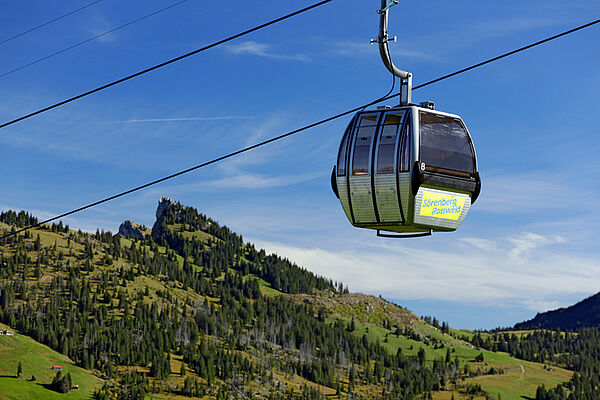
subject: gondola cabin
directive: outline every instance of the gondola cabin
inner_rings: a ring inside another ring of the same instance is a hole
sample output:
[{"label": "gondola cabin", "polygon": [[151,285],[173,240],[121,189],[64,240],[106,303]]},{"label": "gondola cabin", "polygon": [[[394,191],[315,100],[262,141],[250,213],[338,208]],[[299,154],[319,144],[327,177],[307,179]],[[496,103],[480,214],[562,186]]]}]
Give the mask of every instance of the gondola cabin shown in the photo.
[{"label": "gondola cabin", "polygon": [[400,233],[399,237],[423,236],[435,231],[454,231],[459,227],[479,194],[481,186],[474,147],[469,132],[459,116],[434,110],[432,103],[428,102],[419,106],[413,105],[380,108],[358,112],[351,121],[343,136],[331,180],[332,188],[349,220],[354,226],[377,230],[379,236],[389,236],[380,232]]}]

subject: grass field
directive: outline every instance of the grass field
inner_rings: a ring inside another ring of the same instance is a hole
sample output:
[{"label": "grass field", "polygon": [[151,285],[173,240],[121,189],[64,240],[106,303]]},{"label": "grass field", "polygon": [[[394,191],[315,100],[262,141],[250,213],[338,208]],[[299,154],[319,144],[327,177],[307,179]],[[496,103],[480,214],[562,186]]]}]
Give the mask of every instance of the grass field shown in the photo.
[{"label": "grass field", "polygon": [[[458,358],[461,369],[467,364],[472,371],[479,369],[486,371],[492,367],[503,370],[504,374],[484,375],[465,379],[457,383],[459,387],[469,384],[480,384],[483,390],[495,400],[500,395],[503,400],[521,400],[527,398],[534,398],[538,386],[543,384],[549,387],[557,385],[570,379],[573,372],[553,366],[549,367],[542,364],[524,361],[512,357],[507,353],[475,349],[469,344],[442,333],[422,321],[412,323],[413,330],[444,344],[444,348],[436,348],[421,341],[413,340],[401,335],[397,336],[392,331],[376,325],[359,322],[355,322],[356,329],[353,333],[361,338],[365,334],[370,341],[377,341],[392,354],[396,353],[398,349],[402,349],[402,353],[408,356],[414,356],[422,347],[425,351],[427,363],[431,363],[435,359],[443,358],[449,348],[452,359]],[[453,393],[456,400],[472,397],[460,392],[460,387],[452,391],[440,391],[433,395],[435,400],[450,400]],[[484,363],[478,363],[474,361],[475,357],[481,353],[484,355]],[[460,336],[465,336],[469,332],[462,331]],[[348,323],[350,318],[343,318]]]},{"label": "grass field", "polygon": [[261,293],[262,294],[266,297],[283,295],[284,293],[276,289],[272,288],[271,284],[267,282],[260,278],[258,278],[259,285]]},{"label": "grass field", "polygon": [[[89,399],[94,389],[101,384],[101,380],[86,370],[76,366],[65,356],[56,352],[26,336],[16,334],[12,336],[0,335],[0,399]],[[73,390],[68,394],[60,394],[48,389],[44,385],[50,384],[57,372],[50,369],[52,365],[62,365],[65,375],[68,371],[71,375],[73,384],[79,385],[80,390]],[[19,361],[22,361],[23,373],[23,379],[17,379],[16,374]],[[4,325],[0,324],[0,329],[11,329]],[[35,382],[29,381],[33,374],[36,378]]]},{"label": "grass field", "polygon": [[503,400],[530,398],[535,398],[536,390],[538,386],[543,384],[550,388],[571,378],[573,372],[556,367],[544,368],[544,365],[515,359],[509,356],[505,353],[497,353],[496,359],[487,363],[490,365],[496,367],[504,368],[506,372],[501,375],[483,376],[471,378],[466,381],[480,384],[484,390],[495,398],[500,394]]}]

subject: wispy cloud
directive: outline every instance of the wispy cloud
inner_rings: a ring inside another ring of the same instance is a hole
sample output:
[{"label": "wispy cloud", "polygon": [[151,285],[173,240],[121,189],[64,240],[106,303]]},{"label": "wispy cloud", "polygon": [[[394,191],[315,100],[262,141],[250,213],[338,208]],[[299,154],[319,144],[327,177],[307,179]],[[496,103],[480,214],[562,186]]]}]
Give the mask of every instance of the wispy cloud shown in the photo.
[{"label": "wispy cloud", "polygon": [[203,193],[219,191],[223,189],[246,190],[262,190],[272,188],[290,186],[313,180],[328,175],[327,171],[318,171],[312,173],[289,175],[269,175],[261,174],[241,173],[217,179],[177,185],[164,186],[157,190],[153,195],[158,195],[161,193],[167,192],[174,196],[192,193]]},{"label": "wispy cloud", "polygon": [[96,40],[101,43],[113,43],[117,41],[118,35],[114,31],[118,30],[120,27],[113,28],[109,21],[103,16],[97,15],[94,22],[93,26],[88,31],[93,35],[89,40]]},{"label": "wispy cloud", "polygon": [[[378,45],[374,44],[372,45],[365,41],[341,41],[332,43],[334,53],[340,56],[356,57],[357,56],[372,56],[378,54]],[[423,59],[434,59],[433,54],[415,50],[408,48],[405,42],[394,46],[393,41],[390,45],[390,51],[393,57],[397,57]]]},{"label": "wispy cloud", "polygon": [[410,49],[406,50],[404,42],[390,46],[392,54],[405,57],[443,60],[447,58],[447,55],[461,49],[467,48],[493,39],[500,38],[548,27],[563,26],[569,22],[562,19],[535,17],[531,18],[523,17],[513,17],[511,18],[490,18],[483,20],[471,21],[467,24],[449,24],[442,30],[435,30],[433,34],[428,33],[411,38],[410,42],[418,51]]},{"label": "wispy cloud", "polygon": [[[222,163],[218,165],[219,170],[224,172],[228,177],[235,176],[239,174],[243,175],[247,174],[250,166],[255,166],[269,160],[271,161],[284,151],[289,145],[289,141],[284,141],[269,144],[265,147],[244,153],[231,159],[226,163]],[[290,117],[287,113],[279,113],[260,118],[260,123],[248,128],[242,132],[244,136],[240,141],[239,147],[248,147],[272,137],[279,135],[285,132],[285,127],[289,121]]]},{"label": "wispy cloud", "polygon": [[542,235],[530,232],[526,232],[519,235],[510,237],[507,240],[515,246],[509,251],[509,256],[516,259],[522,257],[527,252],[536,248],[557,243],[564,243],[566,240],[560,236],[552,235],[554,236],[542,236]]},{"label": "wispy cloud", "polygon": [[[423,60],[435,60],[442,59],[444,55],[459,48],[468,47],[491,39],[508,36],[526,31],[566,24],[564,20],[537,17],[531,18],[516,17],[518,18],[490,19],[470,22],[466,25],[462,24],[450,25],[442,32],[436,31],[435,35],[426,34],[422,36],[414,37],[408,40],[404,37],[396,43],[392,42],[389,45],[392,58],[400,60],[404,59]],[[344,57],[373,56],[378,55],[378,46],[365,41],[342,40],[332,43],[333,54]]]},{"label": "wispy cloud", "polygon": [[[600,204],[598,191],[588,186],[584,186],[573,180],[572,174],[565,172],[561,173],[533,172],[522,174],[506,174],[498,171],[482,178],[483,185],[481,195],[474,209],[499,214],[530,214],[555,210],[576,210],[580,212],[586,210],[596,210]],[[583,197],[586,201],[582,202]]]},{"label": "wispy cloud", "polygon": [[495,241],[491,240],[472,237],[466,237],[468,238],[464,238],[458,239],[468,244],[481,250],[488,251],[492,251],[497,249],[497,244]]},{"label": "wispy cloud", "polygon": [[286,60],[294,60],[307,62],[312,60],[308,56],[301,54],[290,55],[282,54],[278,54],[272,51],[273,46],[268,44],[251,41],[246,41],[239,44],[227,46],[226,50],[234,54],[240,54],[251,55],[275,59]]},{"label": "wispy cloud", "polygon": [[496,37],[508,36],[517,33],[529,30],[546,27],[550,27],[565,23],[565,21],[552,18],[528,17],[516,17],[508,19],[502,19],[473,21],[468,24],[459,26],[466,32],[476,32],[478,35],[477,40],[484,40]]},{"label": "wispy cloud", "polygon": [[527,309],[536,311],[541,312],[545,311],[554,310],[561,307],[561,303],[555,300],[533,299],[524,299],[523,302]]},{"label": "wispy cloud", "polygon": [[[118,230],[118,223],[115,227],[115,218],[118,214],[109,208],[96,208],[93,216],[88,215],[80,217],[76,216],[70,216],[51,222],[52,223],[57,223],[60,221],[72,229],[79,230],[86,232],[94,232],[98,229],[103,229],[115,232]],[[0,204],[0,211],[5,211],[12,210],[17,212],[22,210],[27,212],[36,217],[40,222],[54,217],[59,213],[49,211],[45,209],[33,209],[23,210],[22,207],[16,207],[4,204]],[[60,210],[60,212],[64,212],[66,210]]]},{"label": "wispy cloud", "polygon": [[437,40],[437,45],[449,50],[470,46],[474,44],[484,42],[492,39],[509,36],[528,31],[532,31],[541,28],[563,25],[568,21],[552,18],[530,17],[511,17],[513,18],[491,19],[475,21],[471,21],[467,24],[458,24],[451,27],[448,31],[441,34],[438,32],[435,38],[429,38],[429,40]]},{"label": "wispy cloud", "polygon": [[318,172],[314,173],[282,176],[271,176],[255,174],[242,174],[231,177],[224,178],[207,182],[205,186],[217,188],[229,188],[252,189],[261,189],[294,185],[300,183],[308,181],[327,175],[327,172]]},{"label": "wispy cloud", "polygon": [[192,121],[211,121],[234,120],[251,119],[254,117],[242,116],[215,116],[211,117],[182,117],[160,118],[131,119],[128,120],[114,121],[111,123],[135,123],[158,122],[169,122]]},{"label": "wispy cloud", "polygon": [[2,211],[6,211],[11,210],[19,212],[20,211],[24,211],[28,212],[39,219],[40,220],[44,220],[52,217],[56,214],[46,210],[39,209],[25,210],[21,207],[15,207],[14,205],[0,204],[0,210]]}]

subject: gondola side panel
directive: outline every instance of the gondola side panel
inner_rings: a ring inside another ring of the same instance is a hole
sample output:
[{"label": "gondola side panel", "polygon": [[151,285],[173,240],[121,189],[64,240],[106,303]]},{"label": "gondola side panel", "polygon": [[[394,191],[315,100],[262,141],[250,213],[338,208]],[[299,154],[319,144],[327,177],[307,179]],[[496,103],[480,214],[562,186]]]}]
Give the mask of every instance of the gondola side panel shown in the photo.
[{"label": "gondola side panel", "polygon": [[364,223],[372,223],[376,222],[371,184],[371,178],[370,174],[362,175],[350,176],[350,188],[352,207],[355,223],[359,224]]},{"label": "gondola side panel", "polygon": [[375,187],[378,211],[381,222],[392,222],[403,223],[398,202],[398,198],[396,184],[396,178],[395,174],[377,174],[375,177]]},{"label": "gondola side panel", "polygon": [[398,173],[398,180],[403,214],[406,220],[404,223],[408,224],[412,223],[411,202],[412,193],[411,184],[411,176],[410,172],[402,173]]},{"label": "gondola side panel", "polygon": [[350,203],[348,195],[348,178],[345,176],[339,176],[335,179],[337,179],[337,183],[339,190],[340,201],[342,205],[344,211],[349,221],[352,222],[352,214],[350,208]]}]

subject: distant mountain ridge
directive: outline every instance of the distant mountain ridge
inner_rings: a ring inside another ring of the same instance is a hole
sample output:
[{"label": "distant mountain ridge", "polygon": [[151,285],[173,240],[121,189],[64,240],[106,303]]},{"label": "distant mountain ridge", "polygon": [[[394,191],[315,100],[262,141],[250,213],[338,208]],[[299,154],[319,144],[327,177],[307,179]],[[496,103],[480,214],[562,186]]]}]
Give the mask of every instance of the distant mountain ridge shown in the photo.
[{"label": "distant mountain ridge", "polygon": [[596,327],[600,326],[600,292],[569,307],[549,311],[542,313],[538,313],[533,319],[515,324],[514,329],[518,330],[535,329],[551,329],[572,330],[584,327]]}]

